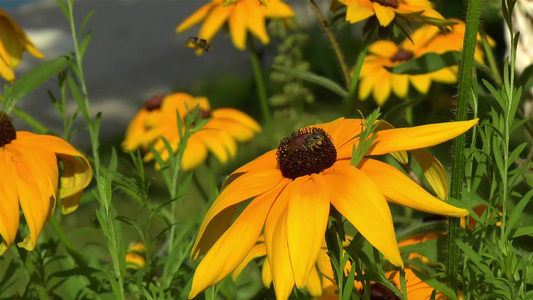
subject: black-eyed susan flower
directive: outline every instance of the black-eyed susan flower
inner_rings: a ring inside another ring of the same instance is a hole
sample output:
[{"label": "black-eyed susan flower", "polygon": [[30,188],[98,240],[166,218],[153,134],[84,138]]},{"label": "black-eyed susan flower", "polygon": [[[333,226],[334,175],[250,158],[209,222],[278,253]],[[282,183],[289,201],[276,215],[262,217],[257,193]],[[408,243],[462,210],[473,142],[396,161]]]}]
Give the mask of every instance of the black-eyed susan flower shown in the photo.
[{"label": "black-eyed susan flower", "polygon": [[23,51],[27,51],[33,56],[40,58],[44,57],[42,53],[35,47],[23,30],[4,10],[0,8],[0,75],[6,80],[11,82],[15,80],[14,70],[20,63],[22,59]]},{"label": "black-eyed susan flower", "polygon": [[[364,60],[360,75],[359,99],[364,100],[371,94],[378,105],[382,105],[389,97],[392,91],[398,97],[403,99],[407,96],[410,83],[420,94],[427,94],[432,81],[448,84],[457,83],[457,66],[450,66],[430,73],[417,75],[395,74],[386,69],[420,57],[428,53],[442,54],[448,51],[462,51],[464,32],[464,23],[458,20],[450,20],[458,23],[452,26],[453,31],[441,32],[438,27],[430,25],[424,25],[418,29],[411,35],[410,39],[406,39],[399,45],[391,41],[380,40],[375,42],[369,47],[369,51]],[[476,49],[475,58],[483,64],[483,52],[479,45]]]},{"label": "black-eyed susan flower", "polygon": [[247,33],[249,32],[258,38],[264,44],[268,44],[270,40],[266,30],[265,19],[280,18],[288,18],[293,17],[294,13],[290,6],[279,0],[269,0],[263,4],[258,0],[237,0],[225,5],[224,0],[213,0],[209,3],[204,5],[185,20],[175,29],[179,33],[184,31],[196,24],[203,21],[198,37],[211,42],[215,35],[227,21],[230,33],[234,46],[243,51],[246,47],[246,41]]},{"label": "black-eyed susan flower", "polygon": [[429,21],[433,19],[438,20],[445,20],[438,12],[433,9],[433,3],[426,0],[339,0],[339,2],[347,6],[346,16],[346,20],[352,23],[360,22],[369,18],[369,17],[376,16],[381,26],[385,27],[389,25],[394,19],[398,15],[408,18],[412,18],[416,16],[418,20],[424,21],[425,20]]},{"label": "black-eyed susan flower", "polygon": [[[161,137],[165,138],[177,152],[180,139],[180,133],[178,129],[178,115],[184,123],[185,116],[198,108],[196,119],[209,119],[200,130],[196,131],[190,136],[182,157],[181,166],[185,171],[195,168],[206,159],[209,151],[213,153],[221,163],[225,163],[230,158],[235,156],[237,149],[237,141],[248,141],[261,129],[258,123],[250,117],[236,109],[228,108],[223,108],[211,110],[208,99],[204,97],[194,97],[185,93],[176,93],[165,96],[155,96],[148,100],[131,122],[127,130],[125,139],[122,146],[125,151],[132,151],[139,148],[146,151],[150,142],[165,161],[169,158],[169,154]],[[153,153],[149,151],[144,157],[145,162],[154,159]]]},{"label": "black-eyed susan flower", "polygon": [[[431,298],[434,288],[427,284],[414,274],[411,268],[404,268],[405,274],[407,299],[426,300],[433,299]],[[370,297],[372,299],[389,299],[393,300],[400,299],[396,294],[383,284],[375,282],[371,284]],[[392,283],[399,289],[401,288],[400,275],[400,271],[390,271],[385,274],[388,280]],[[444,293],[437,291],[434,299],[439,300],[443,300],[448,299]],[[365,292],[360,282],[356,282],[356,287],[358,287],[360,294],[364,296]],[[460,292],[457,299],[463,300],[463,298]]]},{"label": "black-eyed susan flower", "polygon": [[[19,204],[22,209],[30,234],[18,246],[29,250],[33,250],[44,225],[53,214],[57,198],[61,197],[62,213],[69,213],[75,210],[79,204],[83,190],[90,183],[92,176],[92,170],[86,158],[68,143],[58,137],[47,135],[40,135],[22,131],[15,131],[10,116],[0,111],[0,233],[3,239],[0,245],[0,254],[4,253],[14,242],[19,226]],[[60,159],[63,169],[60,173],[58,164]]]},{"label": "black-eyed susan flower", "polygon": [[[294,286],[301,288],[305,286],[321,249],[331,205],[342,215],[375,247],[395,266],[403,266],[397,243],[388,201],[426,212],[458,217],[467,216],[467,210],[454,207],[434,197],[394,167],[369,157],[363,158],[356,168],[350,164],[353,146],[358,144],[363,120],[342,118],[332,122],[307,127],[282,140],[277,149],[268,152],[238,169],[229,177],[224,189],[208,211],[202,223],[191,254],[193,260],[205,254],[195,273],[189,298],[193,298],[204,289],[220,281],[236,269],[246,257],[264,229],[266,253],[270,266],[274,288],[278,299],[286,299]],[[372,156],[433,146],[455,137],[475,125],[477,120],[454,122],[375,131],[376,138],[365,155]],[[239,203],[252,199],[233,222]]]}]

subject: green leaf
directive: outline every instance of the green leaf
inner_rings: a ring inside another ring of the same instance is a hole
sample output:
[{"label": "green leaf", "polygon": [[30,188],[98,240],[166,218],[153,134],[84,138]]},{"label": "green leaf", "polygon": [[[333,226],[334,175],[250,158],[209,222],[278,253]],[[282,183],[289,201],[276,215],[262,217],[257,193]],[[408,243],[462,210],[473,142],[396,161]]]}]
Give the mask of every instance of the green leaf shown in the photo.
[{"label": "green leaf", "polygon": [[513,164],[520,154],[525,148],[527,146],[527,142],[524,142],[515,148],[509,156],[507,163],[507,168],[508,168]]},{"label": "green leaf", "polygon": [[333,81],[327,78],[320,76],[308,71],[298,71],[292,68],[285,67],[276,65],[271,66],[276,70],[298,78],[321,86],[330,90],[345,99],[348,95],[348,92],[343,88]]},{"label": "green leaf", "polygon": [[461,57],[461,52],[453,51],[449,51],[442,54],[432,53],[428,53],[424,55],[417,58],[392,67],[386,67],[386,69],[393,73],[398,74],[402,74],[417,75],[431,73],[447,67],[453,66],[457,65]]},{"label": "green leaf", "polygon": [[522,214],[523,211],[525,207],[529,202],[529,201],[533,195],[533,190],[530,190],[519,202],[513,209],[509,217],[509,219],[506,230],[506,237],[510,236],[511,230],[512,230]]},{"label": "green leaf", "polygon": [[6,91],[5,96],[6,101],[5,104],[10,111],[17,103],[20,99],[43,83],[66,67],[67,64],[70,59],[70,56],[61,56],[57,58],[43,63],[26,74],[19,79]]}]

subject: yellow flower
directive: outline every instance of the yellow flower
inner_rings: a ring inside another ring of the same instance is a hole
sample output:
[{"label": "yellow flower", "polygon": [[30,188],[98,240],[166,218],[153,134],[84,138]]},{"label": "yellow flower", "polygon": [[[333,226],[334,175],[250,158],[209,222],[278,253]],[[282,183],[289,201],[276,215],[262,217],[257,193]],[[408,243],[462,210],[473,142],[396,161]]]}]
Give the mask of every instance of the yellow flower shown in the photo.
[{"label": "yellow flower", "polygon": [[[393,264],[399,266],[403,265],[397,244],[388,201],[426,212],[458,217],[466,216],[469,211],[454,207],[432,196],[396,168],[371,158],[364,158],[356,168],[350,164],[353,146],[358,144],[362,120],[341,118],[330,123],[320,124],[304,128],[281,141],[279,146],[238,169],[229,177],[224,189],[208,211],[202,223],[191,254],[192,260],[206,254],[196,269],[189,298],[193,298],[204,289],[220,281],[238,267],[255,244],[264,227],[265,244],[275,290],[278,299],[286,299],[295,284],[299,289],[305,286],[320,251],[328,220],[330,204],[341,214],[375,247]],[[475,125],[478,120],[375,131],[376,138],[366,155],[372,156],[433,146],[457,136]],[[239,204],[251,199],[232,225]]]},{"label": "yellow flower", "polygon": [[339,0],[339,2],[347,6],[346,16],[346,20],[352,23],[363,21],[370,17],[375,15],[381,26],[386,27],[393,21],[396,15],[412,18],[417,14],[414,13],[421,13],[421,15],[416,17],[422,21],[435,19],[444,20],[444,19],[438,12],[433,9],[433,3],[426,0]]},{"label": "yellow flower", "polygon": [[132,270],[136,270],[141,268],[145,266],[146,264],[146,260],[144,256],[146,252],[146,248],[143,242],[138,242],[129,247],[125,258],[126,260],[126,268]]},{"label": "yellow flower", "polygon": [[[368,98],[371,93],[378,105],[383,105],[393,91],[396,96],[403,99],[407,96],[410,82],[420,94],[427,94],[432,81],[448,84],[457,83],[457,66],[448,67],[426,74],[413,75],[392,73],[384,67],[392,67],[432,52],[440,54],[450,51],[462,51],[462,47],[464,35],[464,23],[458,20],[451,20],[459,23],[452,26],[453,30],[449,32],[440,32],[437,27],[430,25],[423,25],[412,34],[411,39],[405,39],[399,46],[391,41],[380,40],[375,42],[369,47],[369,51],[364,60],[360,75],[359,99],[364,100]],[[483,53],[479,45],[475,53],[475,58],[483,64]]]},{"label": "yellow flower", "polygon": [[[17,245],[28,250],[33,250],[44,225],[52,215],[54,211],[57,197],[61,197],[62,213],[70,213],[77,208],[84,188],[88,186],[92,177],[92,170],[86,158],[64,140],[54,136],[35,134],[23,131],[15,131],[9,116],[0,111],[0,233],[3,238],[0,248],[0,254],[4,253],[15,240],[19,225],[19,202],[30,232],[29,236]],[[58,159],[62,159],[63,171],[59,173],[58,164]]]},{"label": "yellow flower", "polygon": [[4,10],[0,8],[0,75],[8,81],[13,82],[15,79],[14,69],[19,65],[22,58],[23,51],[27,51],[35,57],[40,58],[44,57],[42,53],[36,48],[22,29]]},{"label": "yellow flower", "polygon": [[[411,268],[404,268],[405,274],[407,299],[426,300],[432,299],[431,298],[434,288],[430,286],[417,277]],[[401,299],[395,294],[383,284],[375,282],[371,284],[370,299]],[[390,271],[385,274],[388,280],[392,283],[399,289],[401,289],[400,275],[399,271]],[[435,298],[437,300],[443,300],[447,299],[446,295],[437,291]],[[360,282],[356,282],[356,286],[361,294],[363,296],[365,292]],[[463,298],[459,292],[458,299],[462,300]]]},{"label": "yellow flower", "polygon": [[[258,123],[247,115],[235,109],[229,108],[211,110],[207,97],[194,97],[185,93],[175,93],[165,96],[155,96],[146,102],[144,106],[132,120],[127,130],[125,139],[122,146],[125,151],[132,151],[138,148],[147,151],[149,143],[153,143],[153,147],[157,150],[165,161],[169,159],[169,154],[161,137],[165,138],[172,146],[175,153],[178,149],[180,138],[177,122],[178,113],[182,121],[193,110],[197,107],[199,108],[197,118],[210,119],[201,129],[190,136],[180,164],[185,171],[195,168],[207,158],[208,150],[214,154],[221,163],[225,163],[231,157],[235,156],[237,149],[237,141],[248,141],[261,129]],[[143,157],[146,162],[154,159],[153,153],[149,152]]]},{"label": "yellow flower", "polygon": [[190,16],[179,25],[176,30],[179,33],[184,31],[203,20],[198,36],[210,42],[219,30],[227,21],[232,40],[235,47],[242,50],[246,49],[246,37],[248,31],[258,38],[264,44],[268,44],[270,40],[266,30],[265,19],[278,18],[287,18],[291,17],[295,14],[288,5],[278,0],[270,0],[264,5],[257,0],[238,0],[233,3],[228,5],[224,5],[224,0],[212,0],[210,3],[206,4]]}]

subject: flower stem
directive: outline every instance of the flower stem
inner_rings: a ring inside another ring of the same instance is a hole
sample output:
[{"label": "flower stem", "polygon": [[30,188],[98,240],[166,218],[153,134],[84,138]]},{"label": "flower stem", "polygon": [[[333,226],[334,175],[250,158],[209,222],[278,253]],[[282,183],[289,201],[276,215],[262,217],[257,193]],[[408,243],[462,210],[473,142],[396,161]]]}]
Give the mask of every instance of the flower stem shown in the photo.
[{"label": "flower stem", "polygon": [[498,87],[502,87],[503,81],[497,66],[491,46],[489,44],[487,36],[483,28],[481,27],[479,31],[480,31],[482,42],[484,52],[491,71],[491,75]]},{"label": "flower stem", "polygon": [[274,135],[272,119],[267,97],[264,78],[263,73],[257,51],[253,39],[250,35],[247,39],[247,45],[248,43],[250,57],[253,69],[258,96],[260,103],[261,110],[266,124],[267,133],[274,141]]},{"label": "flower stem", "polygon": [[[467,119],[467,113],[469,98],[472,94],[472,69],[474,66],[474,54],[477,41],[477,36],[480,13],[481,0],[473,0],[468,2],[465,33],[463,45],[463,51],[459,69],[459,78],[458,97],[456,121],[463,121]],[[460,218],[450,218],[448,233],[448,255],[446,275],[448,287],[457,292],[458,286],[459,270],[458,259],[460,255],[456,242],[459,238],[460,222]],[[454,139],[453,150],[453,158],[451,188],[450,196],[458,200],[462,198],[461,194],[464,176],[464,162],[465,158],[464,154],[466,142],[466,136],[463,134]]]},{"label": "flower stem", "polygon": [[339,44],[336,39],[330,28],[329,24],[317,6],[314,0],[307,0],[310,5],[325,33],[335,53],[337,59],[342,70],[342,71],[346,86],[349,87],[351,81],[348,67],[345,61],[344,56]]},{"label": "flower stem", "polygon": [[[29,275],[31,284],[34,288],[38,296],[38,299],[42,300],[46,300],[50,299],[43,281],[43,279],[38,271],[36,266],[32,260],[30,256],[30,252],[23,249],[19,247],[16,247],[19,255],[23,263],[27,273]],[[17,233],[17,239],[22,240],[20,233]]]},{"label": "flower stem", "polygon": [[368,32],[363,41],[362,47],[357,59],[353,75],[352,73],[351,81],[349,85],[349,90],[348,95],[345,101],[344,115],[347,117],[351,116],[355,113],[354,106],[356,98],[356,94],[358,85],[359,77],[363,63],[376,27]]}]

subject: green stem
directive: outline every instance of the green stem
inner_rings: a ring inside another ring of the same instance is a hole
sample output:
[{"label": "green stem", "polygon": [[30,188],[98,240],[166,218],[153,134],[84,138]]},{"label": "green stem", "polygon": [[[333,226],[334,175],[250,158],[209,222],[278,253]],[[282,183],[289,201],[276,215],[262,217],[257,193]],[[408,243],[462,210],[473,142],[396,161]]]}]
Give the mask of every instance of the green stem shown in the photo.
[{"label": "green stem", "polygon": [[266,125],[267,133],[271,138],[272,141],[274,141],[274,135],[272,119],[267,97],[267,95],[263,73],[257,51],[253,39],[250,35],[247,39],[247,43],[249,48],[249,52],[254,74],[257,91],[261,109]]},{"label": "green stem", "polygon": [[[459,69],[459,78],[458,97],[456,121],[463,121],[467,119],[467,115],[469,99],[472,94],[472,70],[474,66],[474,54],[477,41],[477,36],[480,14],[481,0],[472,0],[468,2],[465,33],[463,44],[463,51]],[[459,265],[458,260],[460,256],[460,251],[457,246],[455,241],[459,239],[460,225],[460,218],[450,218],[448,233],[448,241],[447,280],[447,286],[457,293],[459,273]],[[454,139],[451,189],[450,196],[458,200],[462,198],[461,194],[465,172],[464,167],[466,136],[463,134]]]},{"label": "green stem", "polygon": [[491,71],[491,75],[498,87],[502,87],[503,81],[497,66],[491,46],[489,44],[487,36],[482,26],[479,30],[481,35],[482,43],[485,55]]},{"label": "green stem", "polygon": [[51,130],[50,130],[44,125],[22,110],[16,106],[15,105],[11,111],[27,124],[31,126],[33,128],[38,132],[42,134],[52,134]]},{"label": "green stem", "polygon": [[[30,256],[30,252],[23,249],[19,247],[16,247],[19,255],[23,263],[27,273],[29,275],[31,283],[35,290],[40,300],[46,300],[50,299],[43,281],[43,279],[38,271],[36,266],[32,260]],[[19,233],[17,233],[17,239],[22,241],[22,239]]]},{"label": "green stem", "polygon": [[368,32],[363,41],[362,47],[357,59],[353,75],[352,73],[351,81],[349,85],[349,90],[348,95],[345,101],[344,116],[348,117],[353,115],[355,113],[354,106],[356,98],[356,94],[358,85],[359,77],[364,60],[365,57],[375,30],[375,26],[373,29]]},{"label": "green stem", "polygon": [[351,81],[350,76],[349,70],[347,65],[341,48],[339,44],[331,30],[329,24],[317,6],[314,0],[307,0],[310,5],[326,35],[335,53],[337,59],[342,70],[342,73],[347,87],[349,86]]}]

